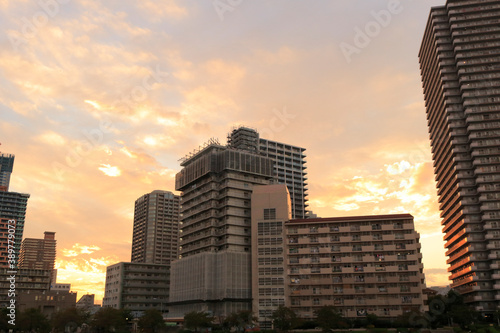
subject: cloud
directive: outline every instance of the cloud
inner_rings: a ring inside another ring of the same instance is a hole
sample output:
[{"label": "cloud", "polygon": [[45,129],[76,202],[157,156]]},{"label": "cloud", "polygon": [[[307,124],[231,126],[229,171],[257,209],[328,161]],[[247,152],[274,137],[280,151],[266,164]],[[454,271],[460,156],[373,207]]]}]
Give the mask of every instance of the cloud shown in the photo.
[{"label": "cloud", "polygon": [[112,177],[117,177],[121,175],[121,170],[116,166],[112,166],[108,164],[101,164],[101,167],[97,168],[100,170],[106,175]]}]

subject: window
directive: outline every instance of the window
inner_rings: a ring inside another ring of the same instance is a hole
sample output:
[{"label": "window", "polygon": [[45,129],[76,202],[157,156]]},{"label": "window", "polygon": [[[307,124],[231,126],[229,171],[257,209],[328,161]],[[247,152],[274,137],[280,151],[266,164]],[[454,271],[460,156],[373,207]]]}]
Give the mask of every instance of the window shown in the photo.
[{"label": "window", "polygon": [[264,209],[264,220],[272,220],[276,219],[276,209],[274,208],[270,208],[268,209]]}]

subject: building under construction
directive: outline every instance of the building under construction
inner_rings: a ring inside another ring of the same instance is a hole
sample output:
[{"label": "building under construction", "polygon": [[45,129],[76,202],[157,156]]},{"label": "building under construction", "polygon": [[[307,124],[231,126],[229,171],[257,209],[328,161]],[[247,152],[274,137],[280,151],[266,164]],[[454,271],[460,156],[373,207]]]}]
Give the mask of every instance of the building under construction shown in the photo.
[{"label": "building under construction", "polygon": [[180,260],[172,264],[171,279],[170,310],[169,317],[183,317],[185,313],[192,311],[206,311],[218,316],[225,316],[236,311],[251,308],[251,211],[251,194],[253,185],[266,185],[274,182],[273,160],[246,150],[240,150],[220,145],[215,141],[184,158],[181,164],[183,168],[176,176],[176,190],[181,191],[182,215]]}]

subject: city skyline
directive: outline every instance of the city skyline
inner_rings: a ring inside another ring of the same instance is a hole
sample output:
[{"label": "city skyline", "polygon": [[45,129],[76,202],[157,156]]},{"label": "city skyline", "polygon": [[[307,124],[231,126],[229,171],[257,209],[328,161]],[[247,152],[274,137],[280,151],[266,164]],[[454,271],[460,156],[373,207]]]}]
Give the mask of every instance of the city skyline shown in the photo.
[{"label": "city skyline", "polygon": [[159,5],[152,1],[130,4],[53,1],[51,7],[0,0],[0,23],[6,34],[1,36],[0,67],[3,78],[0,82],[0,139],[2,152],[16,155],[16,164],[10,187],[11,191],[31,194],[27,212],[24,237],[35,237],[49,229],[58,234],[57,266],[60,282],[70,282],[76,292],[96,292],[96,300],[103,296],[106,265],[129,260],[132,237],[134,201],[143,194],[156,190],[174,191],[174,176],[182,168],[177,160],[214,136],[222,142],[232,127],[240,125],[256,128],[263,138],[306,148],[309,208],[320,217],[334,217],[377,214],[410,213],[415,217],[416,230],[421,234],[423,259],[428,286],[448,284],[445,259],[417,56],[431,6],[443,5],[445,1],[410,2],[386,1],[335,3],[241,2],[224,11],[208,2],[185,1]]}]

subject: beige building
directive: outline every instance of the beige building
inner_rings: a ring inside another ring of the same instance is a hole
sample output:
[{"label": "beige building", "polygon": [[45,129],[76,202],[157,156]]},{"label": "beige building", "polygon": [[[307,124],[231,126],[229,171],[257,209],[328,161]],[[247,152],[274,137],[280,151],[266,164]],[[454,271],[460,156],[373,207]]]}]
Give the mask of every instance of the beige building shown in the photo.
[{"label": "beige building", "polygon": [[286,305],[286,294],[285,290],[287,277],[285,254],[285,222],[289,221],[291,216],[291,205],[289,193],[286,185],[280,183],[279,185],[257,186],[253,187],[252,201],[252,308],[261,329],[272,329],[272,312],[279,306]]},{"label": "beige building", "polygon": [[422,292],[425,287],[422,259],[420,251],[419,235],[414,228],[413,217],[407,213],[400,215],[389,215],[292,220],[286,224],[286,254],[288,278],[286,282],[289,292],[290,307],[302,318],[313,318],[315,310],[326,305],[334,305],[344,317],[353,318],[362,317],[372,313],[382,318],[394,318],[408,311],[426,311],[424,304],[426,297]]}]

